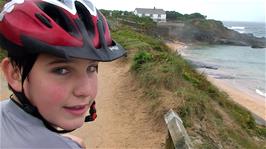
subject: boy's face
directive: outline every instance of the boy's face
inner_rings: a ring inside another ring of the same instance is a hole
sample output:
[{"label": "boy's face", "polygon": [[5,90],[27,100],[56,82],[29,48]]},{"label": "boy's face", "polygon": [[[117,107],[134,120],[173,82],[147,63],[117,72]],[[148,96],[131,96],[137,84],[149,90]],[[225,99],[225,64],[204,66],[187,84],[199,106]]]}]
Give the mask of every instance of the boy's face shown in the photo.
[{"label": "boy's face", "polygon": [[41,54],[37,59],[30,73],[24,83],[24,91],[27,98],[31,101],[33,105],[37,107],[41,115],[48,121],[54,125],[64,129],[69,130],[81,127],[83,123],[88,110],[93,100],[96,96],[97,92],[97,71],[98,62],[86,60],[78,59],[72,59],[68,61],[60,58],[51,56],[52,55]]}]

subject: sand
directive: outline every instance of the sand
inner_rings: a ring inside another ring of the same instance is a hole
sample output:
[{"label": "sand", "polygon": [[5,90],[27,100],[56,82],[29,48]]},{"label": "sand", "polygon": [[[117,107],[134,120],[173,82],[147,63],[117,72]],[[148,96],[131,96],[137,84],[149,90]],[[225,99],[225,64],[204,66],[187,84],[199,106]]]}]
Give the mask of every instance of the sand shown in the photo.
[{"label": "sand", "polygon": [[187,45],[184,43],[177,41],[170,41],[166,42],[166,44],[172,51],[173,52],[177,54],[182,55],[185,53],[182,51],[185,51],[183,50],[187,48]]},{"label": "sand", "polygon": [[[237,88],[232,85],[231,86],[229,80],[225,80],[217,79],[211,76],[207,76],[208,81],[209,81],[219,89],[222,91],[226,92],[232,100],[241,106],[245,108],[251,112],[255,119],[258,124],[266,126],[266,99],[265,99],[261,96],[257,95],[253,95],[249,94],[246,92]],[[173,49],[174,53],[176,51],[180,54],[182,55],[183,54],[186,47],[186,45],[177,41],[173,42],[170,42],[166,43],[169,47]]]},{"label": "sand", "polygon": [[215,78],[208,76],[207,78],[210,82],[221,90],[226,92],[231,98],[234,101],[238,104],[245,108],[251,112],[255,119],[258,124],[266,126],[266,100],[259,96],[253,95],[251,95],[247,93],[246,92],[234,87],[235,86],[230,85],[230,83],[224,80],[215,79]]}]

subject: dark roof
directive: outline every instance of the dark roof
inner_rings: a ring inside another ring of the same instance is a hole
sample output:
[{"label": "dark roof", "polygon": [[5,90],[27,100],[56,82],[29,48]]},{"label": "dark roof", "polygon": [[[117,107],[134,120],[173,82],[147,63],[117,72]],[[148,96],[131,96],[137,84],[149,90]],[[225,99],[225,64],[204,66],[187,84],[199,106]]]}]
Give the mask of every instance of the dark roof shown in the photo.
[{"label": "dark roof", "polygon": [[145,14],[166,14],[164,10],[163,9],[159,9],[153,8],[155,9],[143,8],[137,8],[134,10],[138,12],[136,13]]}]

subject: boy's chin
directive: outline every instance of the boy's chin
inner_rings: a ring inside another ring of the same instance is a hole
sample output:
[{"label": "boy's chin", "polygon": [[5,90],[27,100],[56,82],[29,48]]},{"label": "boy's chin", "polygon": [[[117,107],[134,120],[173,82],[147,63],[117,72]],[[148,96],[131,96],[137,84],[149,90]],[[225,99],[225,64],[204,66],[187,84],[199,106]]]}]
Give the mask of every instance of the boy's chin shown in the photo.
[{"label": "boy's chin", "polygon": [[62,127],[61,128],[65,130],[72,130],[82,127],[83,123],[84,125],[84,120],[80,120],[75,122],[71,121],[64,123]]}]

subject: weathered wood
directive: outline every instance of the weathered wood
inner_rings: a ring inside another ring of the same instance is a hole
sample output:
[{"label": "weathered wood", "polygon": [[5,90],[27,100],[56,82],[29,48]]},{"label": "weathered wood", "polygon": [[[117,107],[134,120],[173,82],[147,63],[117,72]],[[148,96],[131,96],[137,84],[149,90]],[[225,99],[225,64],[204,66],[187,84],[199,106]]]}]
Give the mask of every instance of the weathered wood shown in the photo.
[{"label": "weathered wood", "polygon": [[188,135],[187,134],[185,127],[184,129],[183,123],[181,119],[177,114],[177,113],[170,109],[168,113],[164,116],[166,124],[167,124],[168,130],[170,134],[170,138],[172,139],[173,144],[175,148],[176,149],[192,149],[192,144]]}]

